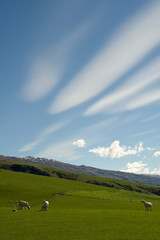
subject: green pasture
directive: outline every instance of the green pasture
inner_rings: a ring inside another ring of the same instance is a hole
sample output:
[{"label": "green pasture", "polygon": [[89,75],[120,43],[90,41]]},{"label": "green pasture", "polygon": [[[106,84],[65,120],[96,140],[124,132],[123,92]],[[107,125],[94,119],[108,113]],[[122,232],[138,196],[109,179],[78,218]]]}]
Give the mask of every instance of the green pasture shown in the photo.
[{"label": "green pasture", "polygon": [[[153,194],[147,194],[100,186],[68,180],[51,177],[40,176],[24,173],[14,172],[0,169],[0,240],[39,240],[95,240],[160,240],[160,197]],[[31,210],[23,210],[11,211],[17,208],[18,200],[27,200],[31,206]],[[153,212],[148,212],[144,211],[144,205],[139,201],[143,199],[153,203]],[[48,211],[40,211],[43,199],[49,200],[50,204]]]}]

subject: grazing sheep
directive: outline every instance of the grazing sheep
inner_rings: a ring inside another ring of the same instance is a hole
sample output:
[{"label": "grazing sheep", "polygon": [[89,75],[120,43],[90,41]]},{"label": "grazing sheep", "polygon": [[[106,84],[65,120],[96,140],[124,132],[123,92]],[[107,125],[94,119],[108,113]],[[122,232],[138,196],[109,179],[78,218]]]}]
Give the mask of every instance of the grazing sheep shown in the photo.
[{"label": "grazing sheep", "polygon": [[41,208],[42,212],[43,210],[47,211],[48,210],[49,202],[50,201],[43,200],[43,204]]},{"label": "grazing sheep", "polygon": [[19,203],[19,208],[17,209],[22,210],[24,207],[25,209],[26,211],[26,208],[30,209],[30,207],[28,203],[28,202],[20,200]]},{"label": "grazing sheep", "polygon": [[140,202],[144,203],[145,209],[146,211],[150,211],[148,210],[152,211],[152,203],[148,202],[146,202],[143,200]]}]

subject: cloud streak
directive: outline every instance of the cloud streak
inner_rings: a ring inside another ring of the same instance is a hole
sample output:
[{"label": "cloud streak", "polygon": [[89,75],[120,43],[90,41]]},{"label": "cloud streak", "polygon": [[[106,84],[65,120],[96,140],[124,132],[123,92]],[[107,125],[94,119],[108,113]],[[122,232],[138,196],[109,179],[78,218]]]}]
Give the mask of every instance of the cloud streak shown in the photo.
[{"label": "cloud streak", "polygon": [[[94,17],[95,12],[91,14],[91,15],[80,24],[75,27],[75,28],[60,39],[59,42],[52,46],[41,51],[32,61],[29,71],[28,77],[22,89],[21,94],[22,98],[28,101],[32,102],[37,101],[43,98],[49,94],[57,85],[61,80],[65,71],[69,65],[75,50],[78,46],[80,44],[87,38],[89,34],[93,29],[97,21],[98,17]],[[101,11],[97,10],[97,13]]]},{"label": "cloud streak", "polygon": [[139,132],[135,134],[134,134],[130,137],[137,137],[142,136],[148,134],[150,134],[158,130],[156,129],[151,129],[153,130],[142,131],[144,132]]},{"label": "cloud streak", "polygon": [[[24,99],[31,102],[36,101],[44,97],[50,93],[52,89],[56,86],[60,78],[61,74],[60,67],[56,64],[54,59],[50,60],[49,59],[42,56],[40,57],[37,57],[33,62],[31,68],[28,79],[25,84],[22,90],[21,94],[23,98]],[[62,64],[61,67],[63,69]]]},{"label": "cloud streak", "polygon": [[136,65],[159,44],[160,38],[160,30],[159,26],[160,16],[160,4],[157,0],[155,2],[147,6],[144,10],[139,12],[131,19],[127,23],[123,24],[110,40],[110,42],[106,44],[88,64],[84,69],[75,76],[65,88],[61,91],[52,104],[50,108],[50,113],[59,113],[81,104],[97,95],[116,81]]},{"label": "cloud streak", "polygon": [[160,114],[156,114],[156,115],[151,116],[142,120],[141,122],[148,122],[154,120],[158,118],[160,118]]},{"label": "cloud streak", "polygon": [[149,88],[147,91],[136,97],[124,105],[123,110],[133,110],[147,105],[157,101],[160,100],[160,88],[156,88],[155,86],[155,88],[150,90]]},{"label": "cloud streak", "polygon": [[71,140],[67,140],[65,141],[59,142],[51,144],[45,149],[41,152],[40,151],[39,156],[46,157],[44,158],[56,159],[62,161],[65,159],[65,162],[70,161],[72,161],[80,158],[81,157],[77,151],[75,149],[72,143],[74,142]]},{"label": "cloud streak", "polygon": [[[108,95],[97,102],[93,105],[86,111],[85,115],[91,115],[96,114],[102,112],[110,112],[108,113],[118,112],[135,108],[148,104],[154,101],[158,100],[158,94],[156,94],[157,89],[153,89],[154,93],[154,97],[148,98],[148,99],[144,98],[145,94],[145,89],[158,82],[160,78],[160,59],[159,57],[155,59],[155,60],[148,64],[122,84],[120,87],[113,92]],[[143,100],[145,101],[140,101],[140,97],[145,99]],[[153,92],[149,94],[147,91],[147,95],[152,95]],[[135,104],[132,103],[133,100]],[[136,98],[137,96],[137,100],[136,102]]]},{"label": "cloud streak", "polygon": [[46,140],[47,137],[51,134],[59,130],[64,127],[64,126],[68,124],[68,122],[63,121],[61,122],[60,122],[56,124],[54,124],[48,127],[42,131],[36,139],[36,140],[33,141],[29,143],[24,145],[24,146],[19,149],[19,152],[27,152],[32,150],[41,143]]}]

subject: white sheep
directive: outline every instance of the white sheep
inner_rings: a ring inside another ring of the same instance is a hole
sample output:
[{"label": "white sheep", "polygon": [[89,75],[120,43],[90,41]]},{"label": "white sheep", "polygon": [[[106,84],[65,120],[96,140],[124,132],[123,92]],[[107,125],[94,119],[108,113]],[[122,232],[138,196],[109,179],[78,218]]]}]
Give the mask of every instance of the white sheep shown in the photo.
[{"label": "white sheep", "polygon": [[49,202],[50,201],[43,200],[43,204],[41,208],[42,212],[43,210],[47,211],[48,210]]},{"label": "white sheep", "polygon": [[144,204],[145,208],[146,211],[150,211],[148,210],[152,211],[152,203],[150,202],[145,202],[144,200],[140,201]]},{"label": "white sheep", "polygon": [[28,203],[28,202],[20,200],[19,202],[19,206],[18,209],[21,210],[22,210],[24,207],[26,211],[26,208],[30,209],[30,207]]}]

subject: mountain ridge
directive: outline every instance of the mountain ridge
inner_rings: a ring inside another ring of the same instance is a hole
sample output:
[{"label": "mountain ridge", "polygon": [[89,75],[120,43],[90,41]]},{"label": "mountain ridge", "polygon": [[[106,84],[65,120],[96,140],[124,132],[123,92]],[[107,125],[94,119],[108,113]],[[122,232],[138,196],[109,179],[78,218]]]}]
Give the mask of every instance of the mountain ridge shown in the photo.
[{"label": "mountain ridge", "polygon": [[30,163],[38,164],[46,166],[54,167],[59,169],[68,171],[76,173],[80,173],[89,175],[98,176],[116,179],[124,180],[137,183],[150,184],[160,186],[160,178],[159,176],[136,174],[125,172],[110,170],[101,169],[83,165],[78,166],[76,165],[61,162],[54,159],[50,159],[37,157],[25,156],[27,157],[20,157],[8,156],[0,155],[0,160],[15,161],[19,161],[23,162]]}]

